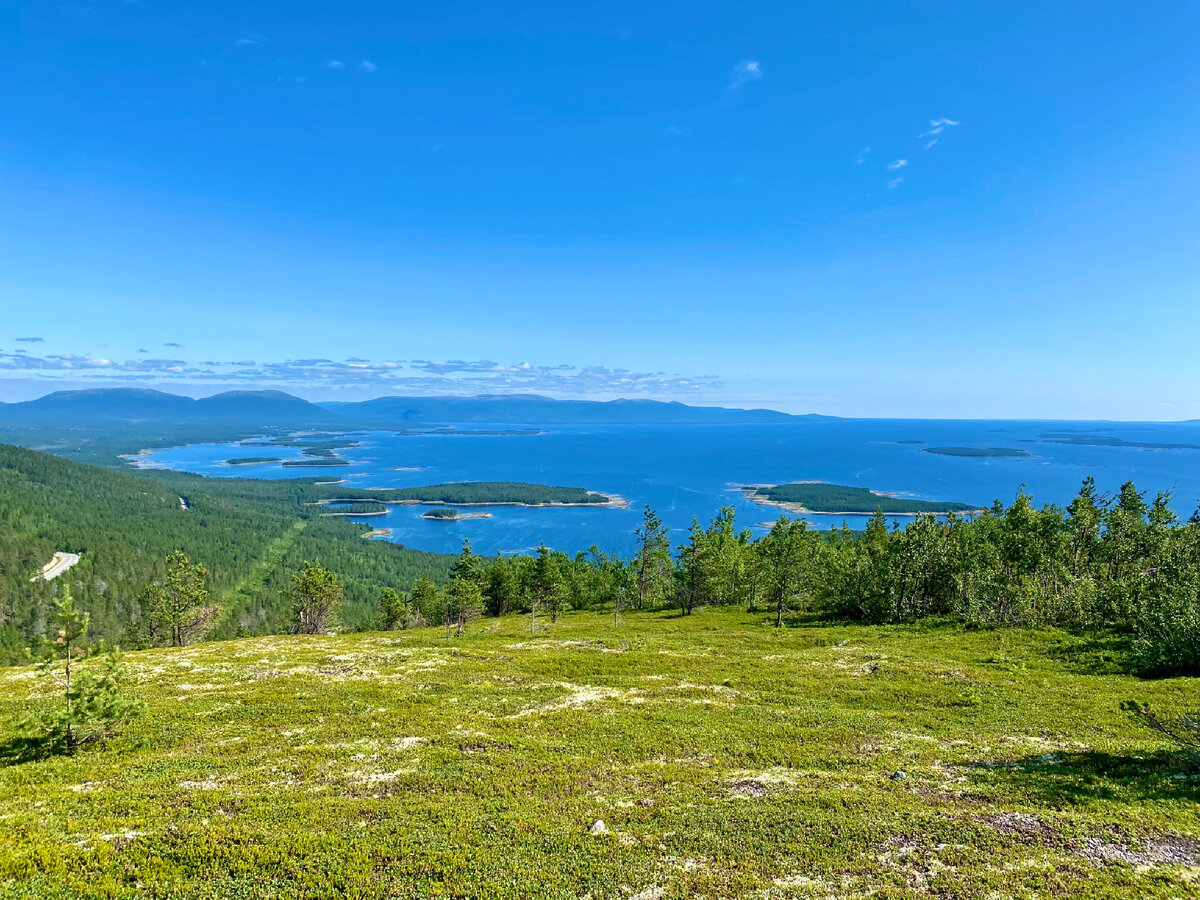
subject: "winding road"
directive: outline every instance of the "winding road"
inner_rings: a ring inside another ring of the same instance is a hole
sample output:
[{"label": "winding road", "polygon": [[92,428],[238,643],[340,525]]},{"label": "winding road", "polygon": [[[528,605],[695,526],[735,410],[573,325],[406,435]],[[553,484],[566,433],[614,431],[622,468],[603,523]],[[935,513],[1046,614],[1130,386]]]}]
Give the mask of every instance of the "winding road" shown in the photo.
[{"label": "winding road", "polygon": [[80,561],[80,555],[75,553],[55,552],[52,561],[46,564],[38,574],[31,578],[31,582],[42,580],[50,581],[68,570]]}]

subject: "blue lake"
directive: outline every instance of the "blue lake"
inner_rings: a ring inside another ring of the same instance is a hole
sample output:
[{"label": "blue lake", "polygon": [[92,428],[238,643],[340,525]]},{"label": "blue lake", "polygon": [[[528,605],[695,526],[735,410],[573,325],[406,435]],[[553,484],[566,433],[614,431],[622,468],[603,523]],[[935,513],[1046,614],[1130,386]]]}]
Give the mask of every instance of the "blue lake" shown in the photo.
[{"label": "blue lake", "polygon": [[[488,507],[494,517],[442,523],[421,518],[424,507],[392,507],[387,515],[362,519],[369,527],[391,529],[390,540],[423,550],[457,552],[465,535],[481,554],[527,552],[542,542],[570,553],[591,547],[630,554],[644,503],[657,508],[678,543],[694,515],[706,523],[722,505],[734,506],[739,524],[758,528],[779,516],[779,510],[749,502],[736,488],[741,484],[821,480],[920,498],[988,505],[996,498],[1009,502],[1023,483],[1038,503],[1068,504],[1087,474],[1094,475],[1101,490],[1112,494],[1129,478],[1150,496],[1161,489],[1173,491],[1175,509],[1186,519],[1200,498],[1200,450],[1046,443],[1039,435],[1066,432],[1137,442],[1200,444],[1200,424],[1097,423],[1026,421],[821,420],[782,425],[690,426],[553,426],[529,435],[355,433],[361,445],[338,452],[351,466],[325,469],[282,468],[278,465],[233,467],[220,464],[233,457],[270,456],[301,458],[298,448],[229,444],[194,445],[153,452],[146,463],[218,477],[286,478],[304,476],[343,478],[355,488],[400,487],[456,481],[507,480],[582,487],[627,497],[630,509]],[[1029,451],[1031,458],[957,458],[923,452],[935,446],[1005,447]],[[818,527],[863,526],[863,517],[807,516]]]}]

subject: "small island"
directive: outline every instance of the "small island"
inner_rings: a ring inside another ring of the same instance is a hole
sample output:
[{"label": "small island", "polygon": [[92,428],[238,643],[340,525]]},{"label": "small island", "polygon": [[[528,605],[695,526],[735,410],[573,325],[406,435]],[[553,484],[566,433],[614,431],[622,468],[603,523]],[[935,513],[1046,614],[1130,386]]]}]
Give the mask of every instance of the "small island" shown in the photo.
[{"label": "small island", "polygon": [[984,448],[951,446],[949,447],[939,447],[925,448],[922,452],[938,455],[967,458],[1030,458],[1034,455],[1022,449],[997,447]]},{"label": "small island", "polygon": [[830,484],[822,482],[798,482],[778,485],[747,485],[743,489],[747,498],[757,503],[774,506],[798,513],[824,514],[873,515],[876,510],[895,515],[907,515],[957,513],[978,513],[984,511],[967,503],[917,500],[897,497],[891,494],[858,487]]},{"label": "small island", "polygon": [[488,512],[475,512],[465,513],[453,508],[448,508],[441,507],[425,511],[420,517],[430,520],[448,522],[476,518],[491,518],[493,514]]},{"label": "small island", "polygon": [[301,452],[310,455],[327,455],[326,451],[350,448],[359,446],[360,442],[356,440],[343,439],[321,440],[309,440],[297,438],[281,438],[256,442],[261,446],[272,446],[301,448]]},{"label": "small island", "polygon": [[346,460],[334,457],[326,458],[315,458],[309,457],[303,459],[287,460],[282,463],[282,467],[295,468],[308,468],[327,467],[348,466],[351,464]]},{"label": "small island", "polygon": [[232,466],[249,466],[273,464],[281,462],[281,458],[277,457],[244,457],[240,458],[233,458],[225,460],[221,465]]}]

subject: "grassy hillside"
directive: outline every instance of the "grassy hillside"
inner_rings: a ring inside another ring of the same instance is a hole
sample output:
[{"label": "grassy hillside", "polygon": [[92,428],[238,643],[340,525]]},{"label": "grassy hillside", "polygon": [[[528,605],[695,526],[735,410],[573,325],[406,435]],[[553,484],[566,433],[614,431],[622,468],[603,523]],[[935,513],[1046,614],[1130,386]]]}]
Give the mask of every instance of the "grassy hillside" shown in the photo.
[{"label": "grassy hillside", "polygon": [[[952,627],[798,626],[777,632],[755,614],[712,610],[688,618],[641,613],[614,628],[607,616],[575,612],[531,638],[526,618],[491,619],[457,640],[440,630],[327,637],[270,637],[128,655],[149,712],[107,747],[72,757],[20,762],[0,731],[0,896],[79,897],[501,898],[884,897],[1195,897],[1200,828],[1200,786],[1190,765],[1118,712],[1118,701],[1133,696],[1170,708],[1195,702],[1196,679],[1143,682],[1106,672],[1105,648],[1056,631],[965,631]],[[40,690],[32,670],[0,671],[0,723]],[[607,833],[588,834],[598,819]]]},{"label": "grassy hillside", "polygon": [[346,618],[351,624],[366,621],[383,586],[405,587],[421,573],[443,578],[452,559],[361,539],[366,529],[360,524],[322,517],[312,502],[323,490],[303,480],[280,482],[205,478],[169,472],[125,473],[89,466],[15,447],[0,445],[0,662],[4,662],[46,628],[46,617],[61,582],[29,581],[55,551],[79,552],[82,560],[66,574],[84,608],[92,613],[93,635],[129,644],[130,629],[143,620],[138,598],[145,585],[162,574],[164,556],[179,548],[209,569],[213,596],[230,599],[221,634],[233,634],[239,627],[255,632],[278,630],[288,623],[287,602],[280,593],[306,559],[318,560],[339,574],[347,588]]}]

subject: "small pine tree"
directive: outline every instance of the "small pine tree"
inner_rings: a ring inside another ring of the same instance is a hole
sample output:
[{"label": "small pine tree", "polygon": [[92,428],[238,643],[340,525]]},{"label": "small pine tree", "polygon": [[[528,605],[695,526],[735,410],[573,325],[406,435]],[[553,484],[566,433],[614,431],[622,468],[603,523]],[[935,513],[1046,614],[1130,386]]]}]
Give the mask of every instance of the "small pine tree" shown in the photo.
[{"label": "small pine tree", "polygon": [[423,621],[437,623],[442,604],[439,588],[427,577],[422,575],[412,586],[411,595],[411,604],[414,623]]},{"label": "small pine tree", "polygon": [[291,576],[293,584],[290,593],[295,619],[294,632],[304,634],[322,634],[337,624],[344,590],[336,576],[318,563],[306,562],[300,572]]},{"label": "small pine tree", "polygon": [[407,623],[409,599],[407,595],[402,597],[395,589],[389,587],[383,589],[378,606],[380,624],[383,630],[393,630],[406,627]]},{"label": "small pine tree", "polygon": [[149,610],[151,640],[164,642],[170,646],[184,646],[203,637],[207,633],[220,609],[218,605],[209,605],[206,581],[209,573],[202,565],[192,564],[185,553],[178,551],[167,557],[165,584],[154,583],[147,587],[142,598],[143,607]]},{"label": "small pine tree", "polygon": [[453,578],[447,592],[447,623],[456,622],[456,635],[462,635],[467,624],[480,616],[484,609],[484,599],[482,591],[478,583],[470,578]]},{"label": "small pine tree", "polygon": [[36,711],[22,722],[23,730],[53,752],[73,753],[83,744],[102,740],[112,735],[125,723],[142,712],[144,704],[125,690],[125,675],[115,650],[105,654],[103,667],[98,672],[91,668],[78,668],[76,660],[86,655],[81,645],[86,637],[89,625],[89,613],[76,610],[69,585],[56,605],[55,617],[59,625],[54,656],[44,664],[42,674],[57,679],[62,688],[61,700]]}]

